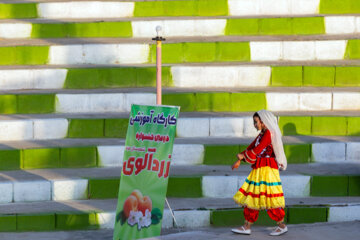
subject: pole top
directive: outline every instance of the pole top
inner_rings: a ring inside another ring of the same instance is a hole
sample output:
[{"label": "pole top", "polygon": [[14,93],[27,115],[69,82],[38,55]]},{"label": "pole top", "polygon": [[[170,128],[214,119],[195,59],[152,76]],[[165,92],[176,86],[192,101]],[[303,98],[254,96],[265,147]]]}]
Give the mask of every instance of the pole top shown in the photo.
[{"label": "pole top", "polygon": [[161,36],[162,30],[162,28],[159,24],[158,27],[157,25],[155,29],[157,33],[157,34],[155,38],[152,38],[152,40],[161,41],[165,41],[166,39]]}]

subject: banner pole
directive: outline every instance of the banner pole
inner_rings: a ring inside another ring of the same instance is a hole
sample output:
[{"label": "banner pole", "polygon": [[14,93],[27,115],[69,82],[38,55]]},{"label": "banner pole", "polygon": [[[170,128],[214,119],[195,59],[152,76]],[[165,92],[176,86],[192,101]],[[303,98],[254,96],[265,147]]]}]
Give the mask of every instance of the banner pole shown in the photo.
[{"label": "banner pole", "polygon": [[165,196],[165,200],[169,209],[170,209],[170,214],[171,212],[172,217],[174,220],[174,224],[177,229],[178,227],[178,225],[173,211],[166,197]]},{"label": "banner pole", "polygon": [[157,47],[156,48],[156,60],[157,74],[156,89],[157,87],[156,103],[157,105],[161,105],[162,95],[161,83],[162,85],[161,76],[161,42],[162,44],[161,40],[157,40],[156,43]]},{"label": "banner pole", "polygon": [[161,105],[162,103],[162,79],[161,81],[162,73],[161,59],[162,47],[162,41],[163,41],[167,40],[161,36],[161,30],[162,30],[161,26],[157,26],[156,28],[157,36],[154,38],[151,39],[156,41],[156,103],[157,105]]},{"label": "banner pole", "polygon": [[[161,36],[161,30],[162,30],[161,26],[157,26],[156,28],[157,36],[151,39],[156,41],[156,104],[161,106],[162,102],[162,79],[161,81],[162,73],[161,57],[162,53],[162,41],[163,41],[167,40]],[[165,200],[167,205],[170,210],[170,212],[174,221],[175,227],[177,228],[178,226],[174,213],[166,197],[165,196]]]}]

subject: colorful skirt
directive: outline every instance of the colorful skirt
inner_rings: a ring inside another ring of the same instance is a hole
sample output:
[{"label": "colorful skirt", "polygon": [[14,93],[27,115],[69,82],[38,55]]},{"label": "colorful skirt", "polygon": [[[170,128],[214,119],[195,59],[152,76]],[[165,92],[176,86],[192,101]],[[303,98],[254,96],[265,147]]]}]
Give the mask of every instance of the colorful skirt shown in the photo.
[{"label": "colorful skirt", "polygon": [[285,208],[285,203],[284,196],[277,163],[275,158],[257,158],[256,163],[252,165],[253,170],[252,170],[239,190],[234,196],[233,198],[236,203],[242,206],[257,210],[264,209]]}]

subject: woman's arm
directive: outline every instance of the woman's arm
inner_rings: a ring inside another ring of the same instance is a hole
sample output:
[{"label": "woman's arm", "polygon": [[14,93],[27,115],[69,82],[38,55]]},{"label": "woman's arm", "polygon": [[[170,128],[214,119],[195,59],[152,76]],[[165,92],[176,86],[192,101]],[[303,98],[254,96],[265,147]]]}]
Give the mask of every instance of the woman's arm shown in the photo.
[{"label": "woman's arm", "polygon": [[233,164],[231,168],[232,168],[232,170],[236,169],[240,166],[241,162],[242,161],[246,161],[245,157],[245,153],[246,151],[255,147],[256,139],[258,138],[255,138],[251,144],[245,149],[247,150],[241,151],[243,152],[237,154],[236,156],[238,160]]},{"label": "woman's arm", "polygon": [[243,151],[236,155],[238,159],[238,160],[242,160],[245,161],[245,157],[244,156],[246,151],[251,149],[255,147],[255,145],[257,137],[256,137],[250,145]]},{"label": "woman's arm", "polygon": [[252,148],[247,148],[247,149],[244,153],[244,157],[245,161],[251,164],[254,164],[256,160],[256,156],[265,148],[270,144],[271,144],[271,135],[269,130],[266,130],[259,143],[258,146],[255,147],[255,143]]}]

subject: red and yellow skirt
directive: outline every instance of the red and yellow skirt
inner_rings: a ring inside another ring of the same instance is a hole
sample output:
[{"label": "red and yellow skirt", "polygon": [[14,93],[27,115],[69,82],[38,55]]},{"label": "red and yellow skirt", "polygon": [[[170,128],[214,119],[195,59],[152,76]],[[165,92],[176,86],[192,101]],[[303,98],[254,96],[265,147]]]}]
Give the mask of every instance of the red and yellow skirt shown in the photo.
[{"label": "red and yellow skirt", "polygon": [[234,196],[233,198],[236,203],[247,208],[257,210],[265,209],[284,208],[285,206],[285,201],[281,182],[277,163],[275,158],[257,158],[256,162],[252,166],[253,170],[252,170],[239,190]]}]

